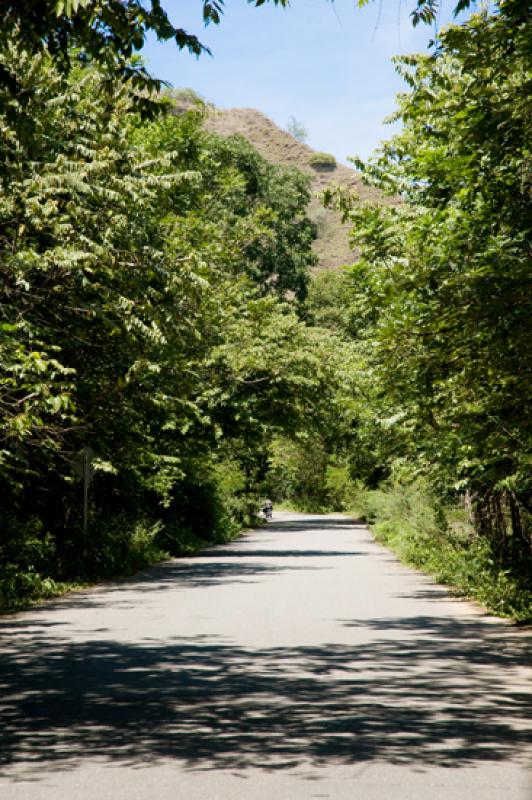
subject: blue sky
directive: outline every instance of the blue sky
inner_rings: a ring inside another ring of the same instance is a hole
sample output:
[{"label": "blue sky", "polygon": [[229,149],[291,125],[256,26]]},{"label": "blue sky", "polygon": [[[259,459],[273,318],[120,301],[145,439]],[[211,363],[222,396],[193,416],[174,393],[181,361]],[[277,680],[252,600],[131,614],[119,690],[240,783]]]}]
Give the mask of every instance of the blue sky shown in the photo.
[{"label": "blue sky", "polygon": [[[176,87],[190,87],[221,108],[242,107],[257,108],[285,129],[291,115],[302,122],[309,132],[307,143],[315,149],[332,153],[343,163],[351,155],[368,156],[393,130],[382,121],[395,108],[394,97],[405,86],[395,72],[391,59],[394,54],[424,51],[435,30],[423,26],[413,29],[408,18],[413,0],[378,0],[359,10],[354,0],[294,0],[287,10],[267,3],[258,9],[242,0],[226,0],[226,9],[220,25],[203,26],[200,1],[196,0],[164,0],[163,4],[174,24],[196,34],[212,51],[212,57],[204,55],[197,59],[186,52],[180,52],[171,44],[149,39],[142,53],[151,72]],[[444,0],[440,26],[452,18],[452,0]]]}]

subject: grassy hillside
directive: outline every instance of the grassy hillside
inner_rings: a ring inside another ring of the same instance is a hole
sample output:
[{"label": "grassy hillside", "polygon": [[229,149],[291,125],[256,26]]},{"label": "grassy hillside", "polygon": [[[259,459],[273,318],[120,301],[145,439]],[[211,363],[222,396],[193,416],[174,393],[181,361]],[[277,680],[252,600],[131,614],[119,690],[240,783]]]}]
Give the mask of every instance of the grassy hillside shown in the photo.
[{"label": "grassy hillside", "polygon": [[321,192],[330,184],[338,184],[357,192],[361,199],[376,199],[380,196],[375,190],[363,185],[357,173],[344,165],[338,164],[333,169],[322,169],[311,166],[315,151],[275,125],[271,120],[262,113],[253,109],[231,109],[225,110],[213,109],[207,120],[206,128],[224,136],[240,134],[250,141],[265,158],[272,162],[295,167],[311,176],[314,197],[310,206],[310,216],[317,223],[318,235],[314,247],[319,259],[319,268],[334,269],[344,264],[352,263],[355,256],[349,242],[349,226],[342,224],[339,213],[323,208],[317,196]]}]

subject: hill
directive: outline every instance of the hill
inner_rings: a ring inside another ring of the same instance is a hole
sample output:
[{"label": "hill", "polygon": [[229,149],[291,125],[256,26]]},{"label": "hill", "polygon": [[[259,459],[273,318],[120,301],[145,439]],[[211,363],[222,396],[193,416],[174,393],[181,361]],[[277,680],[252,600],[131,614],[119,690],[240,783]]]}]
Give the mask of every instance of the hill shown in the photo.
[{"label": "hill", "polygon": [[319,268],[334,269],[353,262],[355,254],[349,242],[349,226],[342,223],[340,215],[335,211],[323,208],[317,196],[328,186],[337,184],[356,192],[362,200],[379,198],[379,192],[364,185],[356,172],[345,165],[338,164],[330,169],[314,168],[310,162],[316,151],[296,139],[273,123],[266,115],[254,109],[239,108],[225,110],[213,109],[207,118],[206,128],[223,136],[239,134],[248,139],[265,158],[271,162],[296,168],[312,177],[312,198],[308,213],[317,225],[318,236],[314,248],[319,260]]}]

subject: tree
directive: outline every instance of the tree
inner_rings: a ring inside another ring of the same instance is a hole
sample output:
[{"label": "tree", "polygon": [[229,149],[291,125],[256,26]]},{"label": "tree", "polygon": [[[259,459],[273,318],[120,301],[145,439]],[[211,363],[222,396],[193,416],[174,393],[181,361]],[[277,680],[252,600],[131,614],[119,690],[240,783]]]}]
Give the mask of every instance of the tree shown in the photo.
[{"label": "tree", "polygon": [[[47,53],[30,54],[16,40],[0,48],[0,64],[10,83],[21,86],[18,95],[0,85],[1,163],[0,234],[0,410],[1,568],[0,593],[32,592],[43,575],[56,578],[109,572],[140,561],[139,544],[153,554],[153,536],[168,552],[192,533],[209,539],[228,523],[218,497],[216,469],[221,460],[236,456],[238,469],[260,457],[263,431],[274,424],[274,394],[267,383],[258,383],[248,404],[221,353],[247,335],[245,321],[255,308],[263,308],[263,324],[272,342],[279,339],[279,362],[291,351],[285,323],[303,339],[297,311],[305,293],[314,230],[305,213],[309,195],[307,177],[269,165],[248,143],[237,137],[226,140],[203,131],[201,104],[184,114],[166,114],[148,123],[135,113],[136,99],[131,83],[118,81],[101,91],[108,76],[92,64],[62,72]],[[94,455],[89,534],[81,526],[81,489],[72,466],[77,453],[88,446]],[[304,397],[309,386],[295,375],[290,384],[290,361],[284,374],[284,425],[302,424],[296,392]],[[245,432],[256,430],[255,415],[262,416],[259,438]],[[304,344],[307,358],[317,368],[311,344]],[[246,346],[249,369],[254,349]],[[252,499],[253,485],[244,488]]]},{"label": "tree", "polygon": [[355,234],[363,255],[352,276],[358,287],[357,314],[362,321],[359,333],[368,344],[367,358],[386,396],[396,405],[389,416],[404,433],[407,451],[442,484],[471,493],[478,531],[490,538],[497,558],[530,557],[530,543],[527,516],[532,506],[530,475],[532,339],[529,321],[532,311],[532,278],[530,270],[530,182],[528,159],[530,136],[530,100],[528,62],[532,35],[530,18],[517,24],[510,2],[496,15],[473,15],[467,23],[443,30],[436,53],[398,58],[399,69],[411,91],[400,96],[397,116],[405,126],[368,165],[358,164],[366,179],[405,201],[393,207],[370,207],[354,210]]},{"label": "tree", "polygon": [[305,143],[308,137],[308,129],[299,121],[295,117],[291,116],[288,121],[287,126],[287,130],[298,142]]},{"label": "tree", "polygon": [[[0,11],[1,35],[8,40],[15,36],[22,46],[34,54],[46,49],[63,69],[68,69],[72,59],[72,48],[81,48],[80,57],[95,61],[111,75],[131,80],[139,88],[160,91],[161,81],[149,75],[140,61],[132,61],[132,56],[142,49],[147,34],[153,32],[160,41],[174,41],[179,49],[185,48],[198,56],[208,51],[195,34],[173,25],[160,0],[54,0],[7,0]],[[223,11],[223,0],[197,0],[202,4],[204,24],[219,24]],[[0,70],[0,81],[13,80],[13,76]],[[286,5],[288,0],[272,0],[277,5]],[[265,0],[255,0],[255,5],[261,5]]]},{"label": "tree", "polygon": [[[443,3],[439,0],[414,0],[411,15],[413,25],[424,24],[432,24],[437,22],[438,15]],[[530,14],[530,5],[529,0],[501,0],[496,5],[509,19],[511,18],[516,22],[524,22]],[[477,0],[457,0],[454,6],[453,12],[455,16],[468,9],[477,5]],[[373,0],[358,0],[358,6],[363,7]]]}]

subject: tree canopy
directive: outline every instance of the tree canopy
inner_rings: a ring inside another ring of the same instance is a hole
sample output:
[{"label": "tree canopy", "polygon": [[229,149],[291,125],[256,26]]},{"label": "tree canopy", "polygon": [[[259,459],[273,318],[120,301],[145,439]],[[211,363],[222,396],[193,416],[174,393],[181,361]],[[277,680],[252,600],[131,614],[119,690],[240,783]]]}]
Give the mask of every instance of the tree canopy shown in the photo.
[{"label": "tree canopy", "polygon": [[386,143],[369,164],[358,163],[364,178],[403,201],[392,206],[344,206],[354,222],[354,237],[363,254],[353,271],[355,312],[369,367],[381,390],[381,413],[403,438],[403,453],[417,462],[417,469],[433,474],[438,485],[473,496],[478,529],[492,538],[496,550],[510,558],[512,551],[529,551],[529,534],[523,533],[532,504],[530,480],[532,339],[529,321],[532,314],[530,179],[530,18],[519,24],[504,13],[473,15],[467,23],[443,30],[437,52],[397,58],[398,68],[410,90],[400,96],[396,118],[403,121],[403,130]]},{"label": "tree canopy", "polygon": [[[0,516],[4,534],[0,557],[5,568],[2,588],[9,593],[20,574],[33,587],[44,563],[54,578],[116,569],[117,559],[130,553],[136,524],[144,515],[160,546],[175,552],[187,528],[208,538],[244,519],[256,508],[257,477],[264,466],[265,444],[275,431],[319,430],[329,418],[327,398],[335,395],[336,344],[328,333],[311,330],[300,317],[313,256],[314,226],[305,214],[309,198],[308,177],[269,164],[241,137],[224,139],[204,131],[201,104],[186,113],[164,113],[149,123],[138,115],[134,86],[119,80],[101,91],[109,76],[93,64],[79,63],[66,73],[46,53],[32,53],[15,40],[1,47],[0,64],[9,80],[0,87],[1,142],[0,274],[0,485],[5,499]],[[242,477],[240,502],[227,522],[218,509],[220,486],[216,473],[222,462]],[[80,453],[90,451],[95,476],[91,487],[90,534],[81,529],[81,486],[73,466]],[[172,97],[157,101],[171,111]],[[14,95],[8,84],[21,87]]]}]

